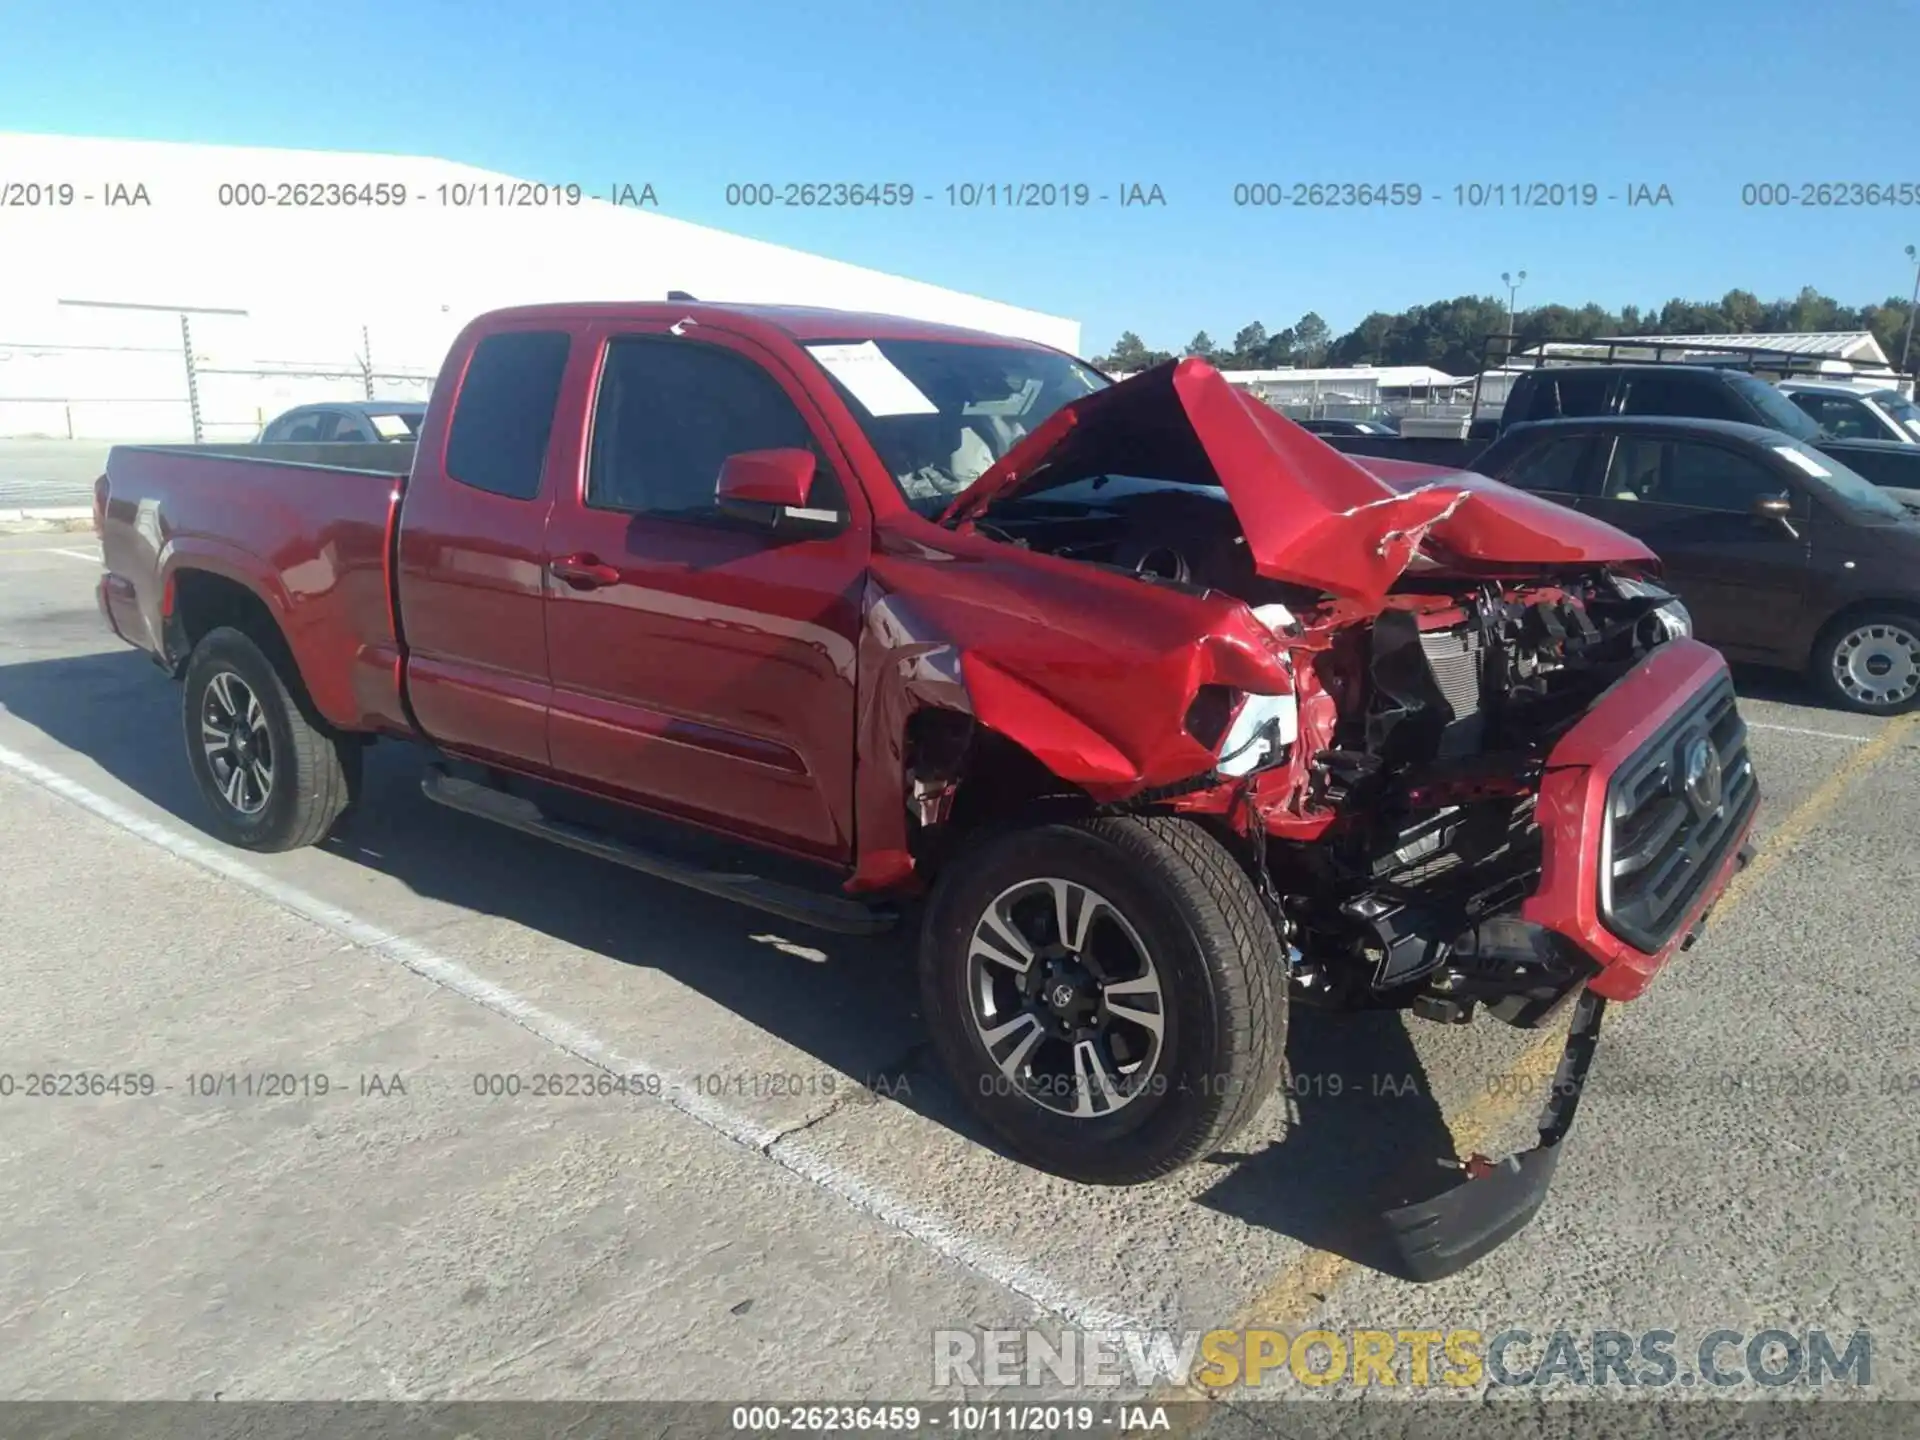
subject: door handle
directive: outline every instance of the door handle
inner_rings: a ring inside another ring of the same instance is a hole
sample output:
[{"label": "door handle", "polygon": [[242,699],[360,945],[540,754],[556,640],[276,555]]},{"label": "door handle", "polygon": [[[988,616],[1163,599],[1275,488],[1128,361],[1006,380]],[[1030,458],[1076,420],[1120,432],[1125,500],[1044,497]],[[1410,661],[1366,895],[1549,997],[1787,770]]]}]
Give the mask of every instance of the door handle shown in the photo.
[{"label": "door handle", "polygon": [[600,588],[617,584],[622,576],[616,567],[602,563],[593,554],[577,554],[549,562],[548,569],[554,576],[573,588],[583,590]]}]

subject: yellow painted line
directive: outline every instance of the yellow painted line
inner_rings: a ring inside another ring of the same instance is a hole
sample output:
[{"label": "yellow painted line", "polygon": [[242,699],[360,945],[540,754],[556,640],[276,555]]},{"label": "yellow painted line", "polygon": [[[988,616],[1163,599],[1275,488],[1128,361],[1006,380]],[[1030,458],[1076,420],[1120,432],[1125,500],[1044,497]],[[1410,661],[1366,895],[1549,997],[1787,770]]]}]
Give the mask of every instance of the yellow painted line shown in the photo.
[{"label": "yellow painted line", "polygon": [[[1772,871],[1839,802],[1855,779],[1900,745],[1920,724],[1920,711],[1892,721],[1834,769],[1822,783],[1766,836],[1751,864],[1736,875],[1715,906],[1715,919],[1720,922],[1751,893],[1759,878]],[[1504,1077],[1448,1124],[1458,1156],[1487,1149],[1494,1135],[1508,1123],[1526,1098],[1540,1093],[1543,1084],[1555,1071],[1565,1044],[1565,1026],[1547,1030],[1522,1053]],[[1237,1330],[1260,1328],[1287,1330],[1309,1319],[1358,1263],[1332,1252],[1311,1248],[1263,1289],[1226,1328]],[[1152,1397],[1154,1402],[1216,1398],[1221,1392],[1211,1386],[1166,1386]]]}]

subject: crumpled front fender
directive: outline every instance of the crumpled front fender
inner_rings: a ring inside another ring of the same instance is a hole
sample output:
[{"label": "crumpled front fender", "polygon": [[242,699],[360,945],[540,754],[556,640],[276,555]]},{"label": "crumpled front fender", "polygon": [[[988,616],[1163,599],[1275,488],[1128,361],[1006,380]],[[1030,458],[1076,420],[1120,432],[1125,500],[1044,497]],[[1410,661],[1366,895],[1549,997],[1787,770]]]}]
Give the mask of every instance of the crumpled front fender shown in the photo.
[{"label": "crumpled front fender", "polygon": [[[911,881],[908,733],[913,715],[929,708],[957,713],[1024,750],[1062,782],[1105,804],[1207,774],[1216,754],[1184,728],[1186,717],[1201,686],[1218,685],[1249,693],[1291,694],[1292,680],[1283,647],[1244,605],[1228,598],[1159,591],[1119,578],[1103,598],[1099,581],[1071,562],[1038,563],[1026,555],[1019,565],[966,567],[966,575],[880,556],[869,574],[860,655],[855,872],[848,888],[858,891],[892,888]],[[1048,604],[1057,586],[1063,603]]]}]

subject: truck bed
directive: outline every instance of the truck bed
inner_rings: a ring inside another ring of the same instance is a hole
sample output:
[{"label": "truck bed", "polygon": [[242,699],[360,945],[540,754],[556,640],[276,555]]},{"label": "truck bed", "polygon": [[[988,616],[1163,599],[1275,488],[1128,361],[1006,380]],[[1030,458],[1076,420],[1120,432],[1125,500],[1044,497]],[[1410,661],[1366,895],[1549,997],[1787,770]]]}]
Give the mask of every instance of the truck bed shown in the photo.
[{"label": "truck bed", "polygon": [[182,578],[189,608],[231,581],[263,597],[306,676],[314,706],[327,721],[343,729],[405,729],[398,674],[399,647],[387,576],[392,530],[413,445],[235,444],[114,446],[96,505],[106,569],[101,605],[117,634],[170,667],[182,657],[169,647],[168,621],[183,605]]}]

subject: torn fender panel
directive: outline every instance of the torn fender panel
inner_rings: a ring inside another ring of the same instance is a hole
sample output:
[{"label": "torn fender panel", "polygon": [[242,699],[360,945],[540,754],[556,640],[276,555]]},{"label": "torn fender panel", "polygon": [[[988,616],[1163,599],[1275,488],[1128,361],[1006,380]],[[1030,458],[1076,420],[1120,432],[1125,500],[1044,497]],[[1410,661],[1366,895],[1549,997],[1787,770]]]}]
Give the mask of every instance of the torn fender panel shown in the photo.
[{"label": "torn fender panel", "polygon": [[1098,474],[1125,474],[1223,488],[1245,531],[1257,571],[1271,580],[1308,586],[1374,607],[1424,545],[1444,558],[1474,564],[1542,566],[1651,558],[1639,543],[1598,521],[1464,472],[1381,473],[1336,450],[1228,382],[1206,362],[1190,358],[1165,364],[1065,406],[1014,447],[954,501],[943,522],[975,521],[1003,500]]},{"label": "torn fender panel", "polygon": [[1203,684],[1267,694],[1292,693],[1292,678],[1282,643],[1241,603],[1228,597],[1175,592],[1066,561],[975,540],[968,548],[1003,552],[985,561],[963,554],[877,553],[868,579],[860,652],[858,754],[856,767],[857,863],[850,889],[884,889],[910,879],[906,744],[911,716],[931,706],[963,714],[1025,749],[1063,781],[1106,803],[1205,774],[1217,757],[1184,729],[1188,709]]},{"label": "torn fender panel", "polygon": [[1350,457],[1389,486],[1404,493],[1435,485],[1465,492],[1473,498],[1430,531],[1428,549],[1459,564],[1528,567],[1615,564],[1658,572],[1656,555],[1635,538],[1588,515],[1471,472],[1379,457]]}]

